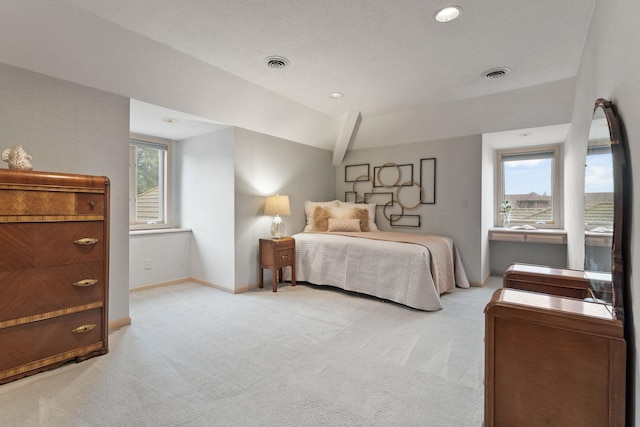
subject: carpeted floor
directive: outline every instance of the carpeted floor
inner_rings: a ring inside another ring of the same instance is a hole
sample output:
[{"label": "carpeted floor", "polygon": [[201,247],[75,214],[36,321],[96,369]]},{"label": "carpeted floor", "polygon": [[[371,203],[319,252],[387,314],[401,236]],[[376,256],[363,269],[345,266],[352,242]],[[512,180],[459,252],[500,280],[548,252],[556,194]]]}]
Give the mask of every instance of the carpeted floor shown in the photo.
[{"label": "carpeted floor", "polygon": [[0,425],[5,426],[434,426],[482,426],[483,411],[484,307],[501,281],[493,277],[484,288],[458,289],[442,297],[444,309],[437,312],[423,312],[371,298],[320,287],[281,285],[276,295],[267,288],[237,295],[190,283],[131,293],[131,325],[111,333],[109,354],[0,386]]}]

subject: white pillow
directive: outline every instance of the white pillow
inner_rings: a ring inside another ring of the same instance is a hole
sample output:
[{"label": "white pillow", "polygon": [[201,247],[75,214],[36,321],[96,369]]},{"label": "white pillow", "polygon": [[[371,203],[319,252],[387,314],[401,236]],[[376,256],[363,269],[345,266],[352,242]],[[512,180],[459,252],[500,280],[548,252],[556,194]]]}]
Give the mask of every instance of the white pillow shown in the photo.
[{"label": "white pillow", "polygon": [[322,202],[306,201],[305,205],[306,225],[304,229],[305,232],[309,231],[313,231],[314,227],[313,215],[316,207],[338,207],[339,200],[333,200],[335,201]]},{"label": "white pillow", "polygon": [[351,203],[347,202],[337,201],[339,206],[342,208],[354,209],[352,208],[367,209],[368,211],[369,232],[379,231],[375,223],[375,218],[376,206],[375,204],[355,203]]},{"label": "white pillow", "polygon": [[360,223],[360,219],[344,219],[328,218],[328,232],[361,232]]}]

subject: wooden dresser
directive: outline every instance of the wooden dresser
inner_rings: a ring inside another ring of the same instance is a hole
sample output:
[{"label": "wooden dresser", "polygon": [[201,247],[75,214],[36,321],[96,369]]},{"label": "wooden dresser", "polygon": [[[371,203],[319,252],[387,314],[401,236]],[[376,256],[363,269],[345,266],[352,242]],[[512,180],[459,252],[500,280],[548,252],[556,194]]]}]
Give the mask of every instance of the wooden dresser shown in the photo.
[{"label": "wooden dresser", "polygon": [[0,169],[0,384],[55,367],[72,360],[77,362],[108,352],[108,305],[109,203],[109,180],[105,177]]},{"label": "wooden dresser", "polygon": [[582,299],[595,298],[611,302],[612,296],[611,274],[558,268],[520,263],[514,263],[508,267],[504,275],[503,287],[512,288],[536,292],[547,293],[553,295]]},{"label": "wooden dresser", "polygon": [[625,418],[626,345],[622,322],[614,317],[611,306],[547,294],[504,288],[496,291],[485,310],[485,427],[500,426],[510,427],[565,426],[597,427],[608,426],[624,426]]}]

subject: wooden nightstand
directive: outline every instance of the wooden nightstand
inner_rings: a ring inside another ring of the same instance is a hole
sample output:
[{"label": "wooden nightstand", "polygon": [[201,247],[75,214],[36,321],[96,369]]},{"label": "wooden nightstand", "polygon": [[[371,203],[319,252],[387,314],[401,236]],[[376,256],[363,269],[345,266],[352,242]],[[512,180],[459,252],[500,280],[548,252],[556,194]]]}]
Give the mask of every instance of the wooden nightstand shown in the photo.
[{"label": "wooden nightstand", "polygon": [[282,267],[291,266],[291,280],[292,286],[296,286],[295,275],[295,240],[290,237],[285,237],[277,240],[271,239],[259,239],[259,270],[258,274],[259,280],[258,287],[263,289],[263,269],[267,268],[272,270],[272,288],[273,292],[277,292],[277,285],[282,276]]}]

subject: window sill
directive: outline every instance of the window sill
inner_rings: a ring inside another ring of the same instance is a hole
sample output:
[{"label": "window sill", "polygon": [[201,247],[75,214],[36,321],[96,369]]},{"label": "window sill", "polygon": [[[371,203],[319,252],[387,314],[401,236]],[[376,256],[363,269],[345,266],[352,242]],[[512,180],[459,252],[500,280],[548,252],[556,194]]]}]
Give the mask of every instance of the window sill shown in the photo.
[{"label": "window sill", "polygon": [[613,244],[613,232],[606,233],[608,232],[585,232],[585,246],[602,247],[606,247],[611,248]]},{"label": "window sill", "polygon": [[489,240],[494,241],[519,242],[539,243],[560,244],[567,244],[567,233],[565,230],[553,229],[544,229],[528,230],[518,229],[492,228],[489,231]]},{"label": "window sill", "polygon": [[133,230],[129,230],[129,236],[147,235],[158,234],[178,233],[189,232],[193,231],[189,228],[160,228],[156,229]]}]

